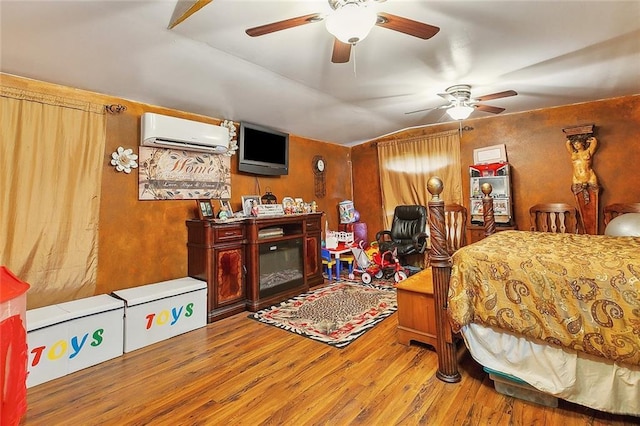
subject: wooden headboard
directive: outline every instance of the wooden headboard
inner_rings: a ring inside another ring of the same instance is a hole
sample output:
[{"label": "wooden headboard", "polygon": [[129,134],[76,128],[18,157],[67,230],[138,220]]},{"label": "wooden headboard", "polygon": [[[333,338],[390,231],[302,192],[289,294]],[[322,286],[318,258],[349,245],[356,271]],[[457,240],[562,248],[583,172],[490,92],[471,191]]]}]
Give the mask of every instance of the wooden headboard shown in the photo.
[{"label": "wooden headboard", "polygon": [[[460,381],[461,377],[458,369],[456,343],[454,339],[454,335],[449,323],[447,311],[449,282],[451,274],[452,261],[447,249],[445,217],[444,208],[446,203],[440,196],[443,189],[443,181],[438,177],[431,177],[428,182],[427,187],[431,197],[428,203],[429,214],[430,240],[431,246],[429,256],[432,270],[434,289],[434,301],[436,308],[436,330],[437,340],[436,349],[438,357],[438,369],[436,373],[437,378],[445,382],[454,383]],[[490,184],[486,183],[481,188],[484,195],[483,200],[483,213],[485,236],[495,233],[495,225],[493,200],[490,195],[492,188]]]}]

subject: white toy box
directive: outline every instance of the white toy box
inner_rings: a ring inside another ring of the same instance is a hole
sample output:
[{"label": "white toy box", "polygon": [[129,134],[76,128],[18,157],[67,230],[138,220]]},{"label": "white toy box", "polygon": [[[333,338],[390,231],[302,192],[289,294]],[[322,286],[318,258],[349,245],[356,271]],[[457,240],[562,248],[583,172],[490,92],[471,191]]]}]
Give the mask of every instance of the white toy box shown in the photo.
[{"label": "white toy box", "polygon": [[116,291],[111,294],[125,301],[125,317],[124,352],[127,353],[143,347],[207,325],[207,287],[206,282],[188,277],[152,284]]},{"label": "white toy box", "polygon": [[86,298],[30,310],[26,311],[28,356],[28,366],[27,387],[31,387],[119,356],[123,355],[124,302],[108,295],[99,295]]}]

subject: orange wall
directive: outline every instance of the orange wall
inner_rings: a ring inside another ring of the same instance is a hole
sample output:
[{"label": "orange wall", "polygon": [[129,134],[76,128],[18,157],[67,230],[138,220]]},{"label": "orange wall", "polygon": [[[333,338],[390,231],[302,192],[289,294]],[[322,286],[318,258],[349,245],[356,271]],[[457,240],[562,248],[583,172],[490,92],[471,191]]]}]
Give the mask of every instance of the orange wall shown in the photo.
[{"label": "orange wall", "polygon": [[[469,191],[467,166],[472,163],[472,153],[474,148],[504,143],[513,168],[516,220],[520,229],[528,229],[528,206],[541,201],[572,202],[571,185],[571,166],[564,144],[563,128],[595,123],[600,144],[595,156],[594,168],[604,189],[600,196],[601,206],[613,202],[640,202],[640,188],[634,166],[640,163],[640,95],[516,114],[508,114],[464,121],[474,130],[464,132],[461,145],[463,166],[462,173],[466,200]],[[3,84],[105,104],[118,103],[126,106],[128,111],[117,115],[107,115],[107,136],[104,157],[99,232],[97,294],[185,276],[187,272],[186,231],[185,220],[196,216],[195,201],[138,201],[137,172],[131,174],[117,173],[109,163],[111,153],[119,146],[138,147],[140,118],[143,112],[150,111],[218,124],[220,120],[125,100],[72,88],[1,74]],[[280,201],[284,196],[301,197],[306,201],[317,200],[319,210],[326,212],[330,229],[336,229],[338,224],[337,204],[344,199],[353,199],[362,221],[367,224],[370,241],[382,227],[381,197],[378,176],[378,163],[375,141],[350,148],[290,135],[290,175],[283,177],[257,177],[237,173],[237,158],[232,156],[232,208],[240,209],[240,195],[265,193],[267,186]],[[326,161],[326,197],[315,198],[312,160],[315,155],[323,155]],[[386,138],[401,138],[453,129],[457,124],[450,123],[403,131]],[[354,190],[351,194],[351,166],[353,170]]]},{"label": "orange wall", "polygon": [[[3,84],[97,103],[125,105],[128,109],[123,113],[115,115],[107,114],[107,130],[102,179],[99,232],[97,284],[96,294],[108,293],[115,290],[187,276],[187,230],[184,221],[197,216],[194,200],[138,201],[138,174],[136,170],[129,175],[116,172],[110,164],[111,153],[119,146],[136,149],[139,143],[141,113],[149,111],[216,124],[221,120],[116,98],[100,94],[4,74],[0,74]],[[299,197],[308,202],[316,200],[319,211],[324,211],[333,230],[338,222],[337,203],[351,197],[350,171],[347,166],[350,148],[292,135],[290,141],[289,175],[280,177],[259,177],[237,173],[237,157],[232,157],[232,194],[231,203],[234,210],[241,210],[241,195],[263,195],[268,187],[279,200],[286,196]],[[323,155],[326,163],[326,196],[318,199],[314,193],[314,176],[311,159],[316,155]]]},{"label": "orange wall", "polygon": [[[128,106],[126,113],[108,117],[107,140],[105,151],[100,219],[97,293],[107,293],[113,290],[132,287],[179,277],[187,276],[187,231],[184,220],[197,216],[195,201],[138,201],[137,172],[131,176],[114,172],[113,167],[108,164],[107,157],[120,145],[131,147],[138,145],[140,116],[143,112],[150,111],[202,120],[202,117],[184,114],[145,105],[120,102]],[[308,202],[316,200],[319,211],[324,211],[330,226],[337,223],[337,204],[350,195],[349,171],[346,165],[350,148],[290,135],[289,175],[285,176],[269,177],[242,174],[237,171],[237,156],[232,156],[231,163],[232,208],[236,211],[241,210],[241,195],[264,195],[268,188],[280,201],[284,196],[299,197]],[[315,197],[312,158],[320,154],[326,159],[326,195],[322,198]],[[207,119],[212,123],[219,124],[216,120]]]},{"label": "orange wall", "polygon": [[[468,166],[473,164],[473,149],[505,143],[508,159],[512,167],[512,187],[514,195],[514,208],[518,229],[529,229],[528,207],[541,202],[563,202],[575,204],[571,189],[572,166],[565,145],[565,138],[562,129],[587,124],[595,124],[599,145],[594,157],[593,166],[602,188],[600,195],[600,234],[603,230],[601,210],[603,206],[616,202],[640,202],[640,178],[635,168],[640,162],[640,95],[630,96],[521,113],[506,114],[464,121],[463,126],[469,126],[474,129],[462,132],[461,151],[464,200],[468,200],[469,194]],[[378,172],[378,163],[375,143],[382,140],[406,138],[419,135],[436,133],[457,128],[455,122],[406,130],[353,148],[351,153],[355,178],[354,201],[370,231],[382,229],[381,196],[377,181],[370,187],[370,182],[359,178],[365,174],[376,176]]]}]

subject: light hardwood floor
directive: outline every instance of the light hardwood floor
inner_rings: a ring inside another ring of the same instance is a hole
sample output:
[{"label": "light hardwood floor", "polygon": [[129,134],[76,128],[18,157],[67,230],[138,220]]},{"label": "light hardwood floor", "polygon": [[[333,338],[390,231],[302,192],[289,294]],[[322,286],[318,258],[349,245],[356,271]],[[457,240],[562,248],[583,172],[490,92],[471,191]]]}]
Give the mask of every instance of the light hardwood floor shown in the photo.
[{"label": "light hardwood floor", "polygon": [[404,346],[396,341],[397,313],[388,318],[345,349],[337,349],[249,319],[242,313],[56,380],[28,389],[28,411],[21,425],[407,425],[621,425],[640,424],[639,418],[606,414],[561,401],[558,409],[547,408],[496,393],[490,379],[465,351],[461,350],[461,383],[448,385],[435,378],[437,355],[427,347],[418,345]]}]

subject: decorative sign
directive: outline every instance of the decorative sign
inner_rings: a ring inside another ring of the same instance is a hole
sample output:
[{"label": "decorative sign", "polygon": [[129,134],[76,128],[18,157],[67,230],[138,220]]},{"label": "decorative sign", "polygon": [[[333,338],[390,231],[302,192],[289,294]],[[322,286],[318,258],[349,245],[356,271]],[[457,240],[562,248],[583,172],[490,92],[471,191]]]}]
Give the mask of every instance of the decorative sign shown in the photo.
[{"label": "decorative sign", "polygon": [[282,204],[261,204],[257,206],[257,216],[259,217],[270,216],[283,215],[284,213]]},{"label": "decorative sign", "polygon": [[230,157],[224,155],[190,151],[148,147],[139,146],[139,200],[195,199],[229,199],[231,195],[231,184]]},{"label": "decorative sign", "polygon": [[505,144],[500,144],[476,149],[475,148],[473,153],[474,157],[474,164],[487,164],[503,162],[507,162],[506,148]]}]

